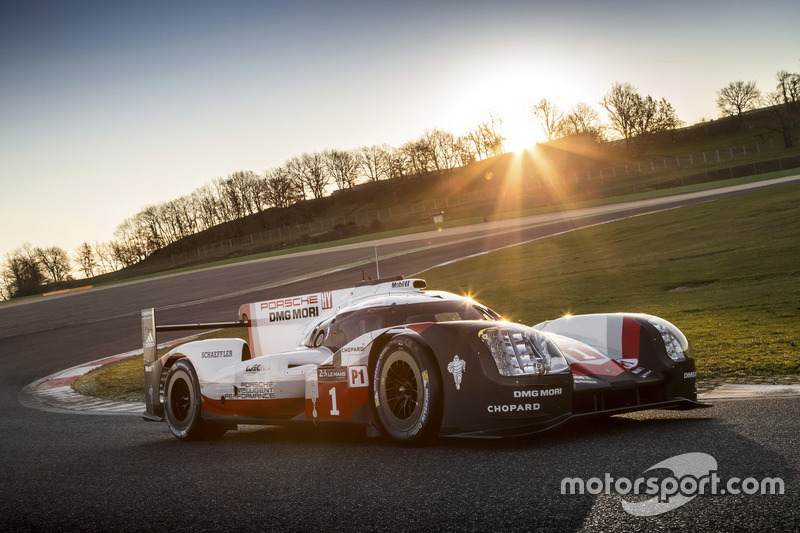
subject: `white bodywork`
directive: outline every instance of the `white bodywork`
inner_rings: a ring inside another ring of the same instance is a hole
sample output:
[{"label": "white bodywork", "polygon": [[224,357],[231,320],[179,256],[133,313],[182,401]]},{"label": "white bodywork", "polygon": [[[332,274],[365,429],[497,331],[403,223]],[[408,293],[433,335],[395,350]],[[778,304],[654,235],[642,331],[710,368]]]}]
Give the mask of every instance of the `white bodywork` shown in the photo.
[{"label": "white bodywork", "polygon": [[[305,398],[315,401],[319,395],[317,367],[333,356],[333,351],[325,346],[309,347],[303,344],[304,339],[321,323],[352,307],[356,309],[371,305],[386,306],[395,298],[431,298],[440,293],[427,292],[423,296],[424,281],[409,279],[246,304],[240,307],[239,315],[248,325],[249,343],[239,339],[214,339],[191,342],[177,347],[166,355],[165,359],[185,356],[191,361],[197,372],[202,395],[208,399],[221,402],[241,400],[275,400]],[[357,375],[351,375],[349,381],[351,387],[368,387],[365,368],[369,349],[373,340],[388,328],[371,331],[365,327],[365,333],[349,341],[339,352],[337,367],[356,367]]]}]

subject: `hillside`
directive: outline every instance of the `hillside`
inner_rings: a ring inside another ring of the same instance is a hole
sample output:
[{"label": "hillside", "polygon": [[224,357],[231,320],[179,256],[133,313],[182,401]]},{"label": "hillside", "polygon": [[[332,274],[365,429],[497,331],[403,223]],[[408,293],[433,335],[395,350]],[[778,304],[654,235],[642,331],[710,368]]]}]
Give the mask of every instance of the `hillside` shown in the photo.
[{"label": "hillside", "polygon": [[[432,213],[442,212],[446,221],[484,219],[535,208],[556,208],[576,202],[756,174],[800,166],[800,148],[783,148],[782,136],[771,128],[773,119],[766,109],[747,113],[744,122],[734,117],[707,122],[652,137],[639,156],[634,158],[622,142],[603,143],[588,134],[560,139],[519,154],[509,153],[452,170],[367,183],[318,199],[306,200],[285,209],[272,209],[212,228],[169,245],[135,266],[90,280],[95,283],[228,258],[335,240],[353,236],[432,224]],[[795,110],[794,145],[800,147],[800,114]]]}]

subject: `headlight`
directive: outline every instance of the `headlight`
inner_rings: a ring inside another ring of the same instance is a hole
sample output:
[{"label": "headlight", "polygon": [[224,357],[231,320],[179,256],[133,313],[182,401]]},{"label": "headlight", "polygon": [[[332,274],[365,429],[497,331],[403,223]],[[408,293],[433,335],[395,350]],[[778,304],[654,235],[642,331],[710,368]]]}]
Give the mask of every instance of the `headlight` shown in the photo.
[{"label": "headlight", "polygon": [[498,327],[481,330],[479,336],[490,352],[497,366],[499,373],[504,376],[554,374],[566,371],[568,367],[566,361],[558,348],[541,332],[527,328]]},{"label": "headlight", "polygon": [[667,355],[674,361],[678,362],[686,359],[690,350],[688,341],[684,334],[676,327],[665,320],[655,317],[649,317],[648,320],[656,329],[661,336],[665,346]]}]

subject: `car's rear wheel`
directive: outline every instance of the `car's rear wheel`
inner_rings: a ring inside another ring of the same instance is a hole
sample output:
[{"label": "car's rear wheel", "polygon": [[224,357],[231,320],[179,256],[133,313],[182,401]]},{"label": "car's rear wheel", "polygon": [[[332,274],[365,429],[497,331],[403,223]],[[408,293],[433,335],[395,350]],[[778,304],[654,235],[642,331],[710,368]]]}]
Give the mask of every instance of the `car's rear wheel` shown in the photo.
[{"label": "car's rear wheel", "polygon": [[229,427],[220,423],[212,423],[202,419],[201,414],[201,398],[198,378],[192,365],[187,360],[179,360],[169,371],[166,381],[165,389],[166,403],[165,407],[167,423],[173,435],[180,439],[187,440],[208,439],[221,437]]},{"label": "car's rear wheel", "polygon": [[385,346],[376,360],[373,376],[373,395],[376,416],[384,432],[392,438],[402,442],[415,443],[424,441],[438,434],[441,423],[443,399],[438,367],[430,350],[417,340],[409,337],[395,337]]}]

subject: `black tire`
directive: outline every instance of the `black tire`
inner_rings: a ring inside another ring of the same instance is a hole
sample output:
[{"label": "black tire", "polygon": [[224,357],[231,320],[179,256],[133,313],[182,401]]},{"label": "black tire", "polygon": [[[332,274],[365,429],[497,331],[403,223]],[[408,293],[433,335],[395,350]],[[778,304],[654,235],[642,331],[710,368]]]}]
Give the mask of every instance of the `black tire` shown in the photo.
[{"label": "black tire", "polygon": [[432,354],[428,348],[415,339],[403,336],[393,338],[381,351],[375,362],[372,382],[373,386],[372,392],[376,416],[384,433],[395,440],[407,443],[420,443],[438,435],[441,424],[443,405],[442,388],[438,368]]},{"label": "black tire", "polygon": [[186,360],[178,360],[170,370],[167,377],[165,387],[165,409],[167,422],[171,432],[176,437],[183,440],[194,440],[220,438],[228,429],[226,425],[218,423],[211,423],[202,419],[201,414],[201,399],[199,383],[194,367]]}]

